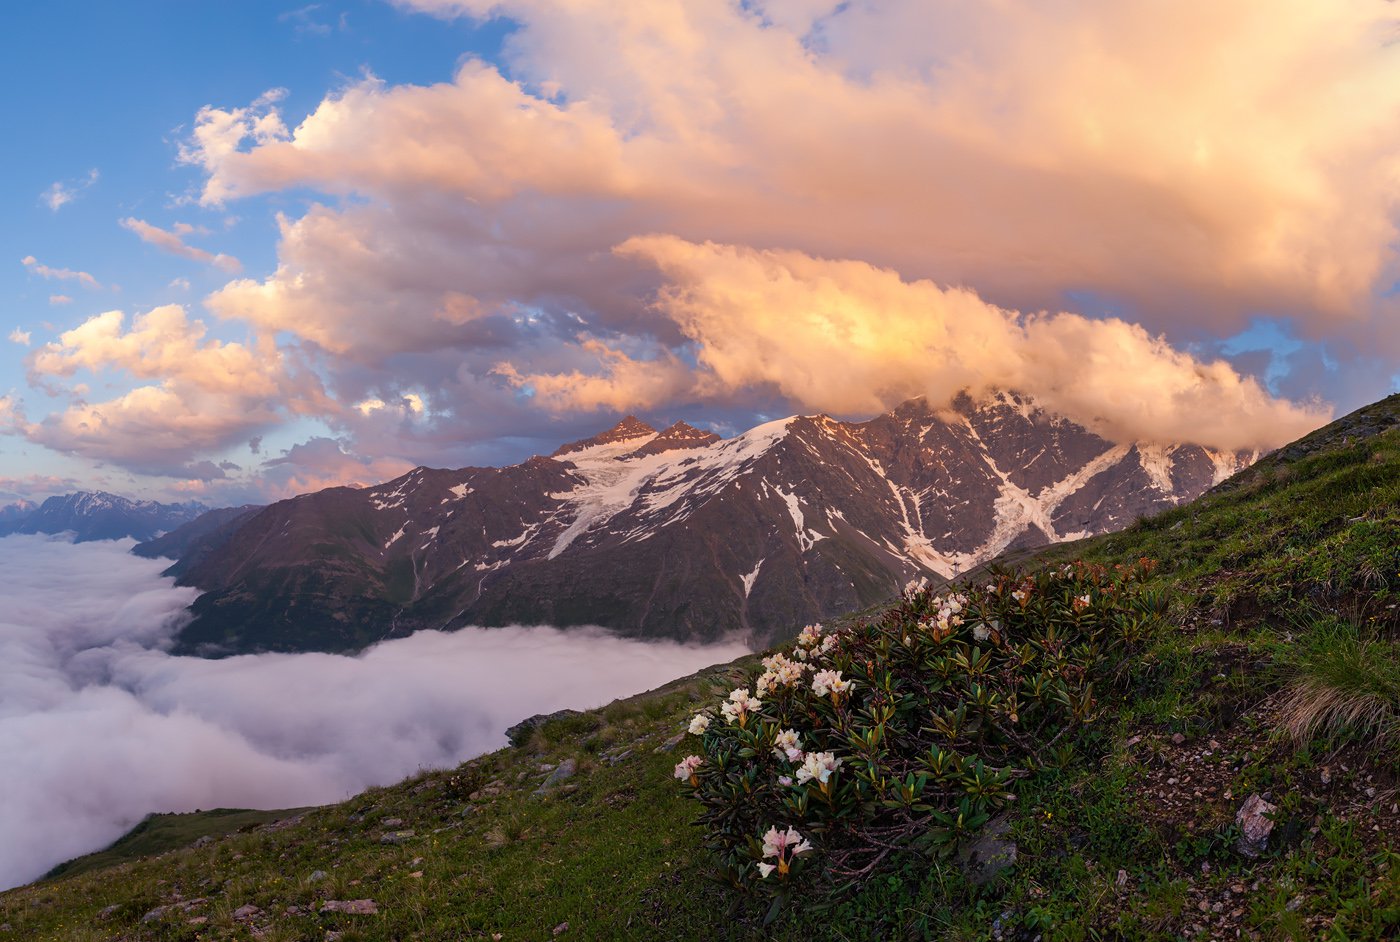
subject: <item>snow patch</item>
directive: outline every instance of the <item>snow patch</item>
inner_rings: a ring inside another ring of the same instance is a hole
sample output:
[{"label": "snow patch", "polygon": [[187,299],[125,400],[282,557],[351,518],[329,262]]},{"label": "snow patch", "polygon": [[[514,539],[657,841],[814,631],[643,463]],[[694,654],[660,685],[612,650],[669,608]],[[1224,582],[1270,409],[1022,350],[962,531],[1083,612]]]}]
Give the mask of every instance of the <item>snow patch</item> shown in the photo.
[{"label": "snow patch", "polygon": [[761,568],[766,558],[761,558],[755,566],[752,571],[742,577],[744,588],[745,598],[747,599],[751,593],[754,584]]}]

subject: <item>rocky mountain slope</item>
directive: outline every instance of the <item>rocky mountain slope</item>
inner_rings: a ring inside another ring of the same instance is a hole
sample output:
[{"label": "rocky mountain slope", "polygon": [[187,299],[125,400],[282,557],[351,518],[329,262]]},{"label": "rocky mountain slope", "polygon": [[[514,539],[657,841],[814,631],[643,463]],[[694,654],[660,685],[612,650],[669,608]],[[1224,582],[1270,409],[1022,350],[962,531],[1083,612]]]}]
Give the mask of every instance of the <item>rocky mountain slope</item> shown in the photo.
[{"label": "rocky mountain slope", "polygon": [[132,500],[104,492],[76,492],[48,498],[39,507],[29,503],[27,511],[6,515],[0,514],[0,536],[16,533],[25,534],[73,532],[76,542],[132,538],[141,541],[151,540],[197,518],[210,508],[196,502],[169,504],[145,500]]},{"label": "rocky mountain slope", "polygon": [[1000,393],[977,403],[965,396],[944,411],[916,399],[865,423],[816,416],[779,419],[725,441],[681,423],[660,432],[631,417],[604,433],[508,468],[420,469],[370,489],[333,488],[275,504],[249,518],[218,548],[180,562],[181,582],[204,589],[180,648],[207,654],[252,650],[346,650],[417,629],[519,623],[596,624],[634,635],[709,639],[740,631],[762,642],[816,619],[889,599],[912,577],[956,575],[1012,547],[1037,545],[1121,528],[1141,516],[1196,496],[1252,460],[1251,454],[1224,454],[1193,446],[1114,444],[1016,394]]},{"label": "rocky mountain slope", "polygon": [[166,575],[177,576],[204,558],[207,554],[225,543],[240,526],[262,509],[264,505],[250,504],[237,507],[219,508],[208,511],[164,534],[133,547],[132,553],[147,558],[165,557],[177,560],[175,565],[166,570]]}]

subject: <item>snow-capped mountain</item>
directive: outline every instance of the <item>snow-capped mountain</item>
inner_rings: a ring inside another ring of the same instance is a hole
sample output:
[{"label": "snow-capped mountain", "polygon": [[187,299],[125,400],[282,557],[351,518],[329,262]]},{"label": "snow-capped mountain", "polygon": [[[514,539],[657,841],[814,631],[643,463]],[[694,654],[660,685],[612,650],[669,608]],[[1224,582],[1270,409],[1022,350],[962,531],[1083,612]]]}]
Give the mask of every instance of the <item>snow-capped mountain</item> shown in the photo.
[{"label": "snow-capped mountain", "polygon": [[1027,397],[1001,392],[977,403],[965,396],[941,411],[919,398],[865,423],[849,423],[822,416],[786,418],[726,440],[681,423],[660,432],[630,416],[602,435],[564,446],[553,454],[505,468],[419,469],[370,489],[334,488],[272,505],[248,518],[227,540],[185,569],[181,582],[206,589],[181,640],[184,650],[345,650],[416,629],[519,623],[598,624],[638,636],[709,639],[741,631],[762,642],[794,632],[807,622],[887,600],[913,576],[954,576],[1004,551],[1121,528],[1144,514],[1193,498],[1253,460],[1254,454],[1225,454],[1194,446],[1115,444],[1042,409]]},{"label": "snow-capped mountain", "polygon": [[0,536],[15,533],[28,534],[73,532],[75,542],[131,538],[141,541],[151,539],[194,519],[209,509],[198,502],[169,504],[146,500],[130,500],[107,492],[76,492],[48,498],[36,508],[30,503],[28,512],[17,514],[8,520],[0,515]]}]

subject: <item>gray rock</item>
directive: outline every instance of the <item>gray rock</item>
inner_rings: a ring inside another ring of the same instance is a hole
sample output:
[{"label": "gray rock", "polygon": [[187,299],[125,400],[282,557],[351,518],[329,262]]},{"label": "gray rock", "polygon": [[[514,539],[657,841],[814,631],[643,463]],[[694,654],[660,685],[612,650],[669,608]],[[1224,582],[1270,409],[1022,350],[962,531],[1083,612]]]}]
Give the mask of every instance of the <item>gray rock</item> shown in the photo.
[{"label": "gray rock", "polygon": [[322,870],[315,870],[310,875],[308,879],[311,882],[317,882],[326,879],[327,873]]},{"label": "gray rock", "polygon": [[371,899],[358,899],[356,900],[329,900],[324,902],[320,909],[320,913],[338,913],[362,915],[376,915],[378,911],[376,902]]},{"label": "gray rock", "polygon": [[579,711],[565,709],[549,714],[536,714],[506,729],[506,735],[512,746],[519,747],[525,744],[536,729],[548,722],[569,717],[581,715]]},{"label": "gray rock", "polygon": [[535,791],[534,795],[542,795],[557,787],[575,774],[577,766],[575,760],[570,757],[562,761],[548,776]]},{"label": "gray rock", "polygon": [[141,923],[149,923],[157,921],[161,919],[166,911],[170,907],[164,906],[159,906],[145,913],[141,919]]},{"label": "gray rock", "polygon": [[97,913],[98,918],[104,920],[109,918],[120,910],[121,906],[114,904],[104,908]]},{"label": "gray rock", "polygon": [[232,917],[236,920],[248,920],[258,915],[261,911],[259,907],[251,904],[246,904],[239,907],[233,912]]},{"label": "gray rock", "polygon": [[1277,806],[1270,803],[1257,794],[1252,794],[1245,801],[1238,811],[1235,819],[1240,828],[1240,836],[1236,843],[1236,849],[1243,855],[1250,858],[1257,858],[1266,850],[1269,837],[1276,823],[1267,816],[1278,810]]},{"label": "gray rock", "polygon": [[404,843],[415,836],[415,831],[411,830],[405,830],[388,833],[381,836],[380,843],[385,844],[400,844]]},{"label": "gray rock", "polygon": [[384,828],[399,828],[404,822],[402,818],[392,817],[383,819],[380,823]]},{"label": "gray rock", "polygon": [[970,883],[976,886],[986,885],[1015,864],[1017,859],[1017,845],[1006,837],[1010,830],[1010,818],[1006,815],[1001,815],[986,823],[976,840],[966,845],[959,853],[960,862],[965,876]]},{"label": "gray rock", "polygon": [[669,752],[682,742],[687,734],[683,732],[668,739],[654,749],[653,753],[660,753]]}]

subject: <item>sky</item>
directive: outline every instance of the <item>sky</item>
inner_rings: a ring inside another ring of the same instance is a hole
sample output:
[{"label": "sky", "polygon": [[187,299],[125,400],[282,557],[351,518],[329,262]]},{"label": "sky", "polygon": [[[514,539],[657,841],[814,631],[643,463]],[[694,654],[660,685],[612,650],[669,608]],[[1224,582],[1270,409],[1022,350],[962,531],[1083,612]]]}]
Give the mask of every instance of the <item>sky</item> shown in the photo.
[{"label": "sky", "polygon": [[215,660],[170,656],[164,651],[197,590],[176,587],[159,573],[167,562],[133,557],[128,540],[74,544],[46,535],[0,537],[0,568],[7,576],[6,607],[0,618],[0,841],[0,890],[33,880],[60,862],[108,845],[150,813],[229,807],[288,808],[339,801],[370,786],[390,784],[423,768],[445,768],[506,744],[506,728],[533,714],[598,706],[747,653],[737,642],[704,647],[621,639],[598,630],[527,627],[426,631],[374,646],[358,655],[262,654]]},{"label": "sky", "polygon": [[1114,440],[1188,441],[1226,450],[1272,448],[1400,387],[1400,8],[1383,0],[1186,0],[1125,4],[1104,0],[737,0],[324,0],[318,3],[61,0],[6,9],[0,36],[6,138],[0,208],[0,503],[81,489],[220,504],[271,500],[330,485],[378,483],[417,466],[513,463],[637,414],[659,425],[682,419],[727,435],[792,412],[866,418],[910,398],[1014,387]]}]

